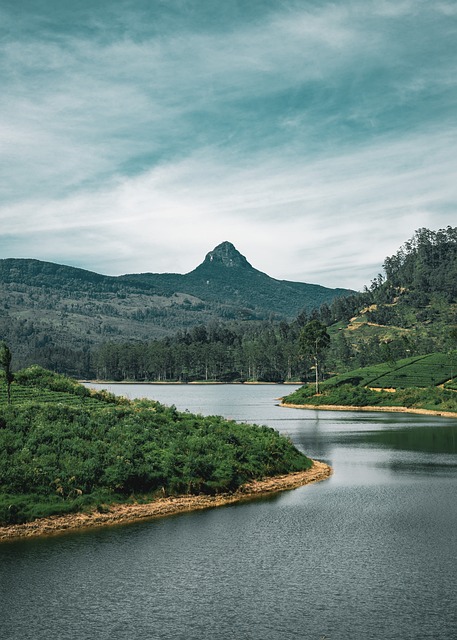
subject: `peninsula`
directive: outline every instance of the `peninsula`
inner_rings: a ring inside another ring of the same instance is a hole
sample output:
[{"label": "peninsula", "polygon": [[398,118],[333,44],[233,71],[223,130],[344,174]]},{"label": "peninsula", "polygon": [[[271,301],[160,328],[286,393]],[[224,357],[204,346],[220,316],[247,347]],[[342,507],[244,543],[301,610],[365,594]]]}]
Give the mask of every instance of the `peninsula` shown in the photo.
[{"label": "peninsula", "polygon": [[298,450],[288,439],[269,427],[238,423],[221,417],[196,415],[146,400],[132,401],[101,391],[93,391],[67,377],[34,366],[15,373],[8,395],[3,383],[0,395],[0,540],[42,535],[95,526],[118,524],[229,504],[293,488],[328,477],[332,471],[327,465],[310,459]]},{"label": "peninsula", "polygon": [[117,504],[113,504],[103,510],[95,508],[90,511],[60,516],[52,516],[21,524],[0,526],[0,542],[17,539],[54,535],[100,527],[131,524],[156,518],[170,516],[191,511],[213,508],[257,499],[330,478],[332,471],[330,466],[314,459],[310,468],[304,471],[256,480],[247,483],[234,492],[214,495],[189,495],[164,497],[145,503],[136,502]]}]

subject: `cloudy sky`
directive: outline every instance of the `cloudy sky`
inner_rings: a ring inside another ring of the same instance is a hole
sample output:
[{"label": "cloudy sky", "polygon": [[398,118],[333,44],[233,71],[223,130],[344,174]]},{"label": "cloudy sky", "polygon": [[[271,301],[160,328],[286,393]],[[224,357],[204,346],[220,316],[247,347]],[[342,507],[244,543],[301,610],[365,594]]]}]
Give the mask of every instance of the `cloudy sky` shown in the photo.
[{"label": "cloudy sky", "polygon": [[422,227],[434,229],[457,225],[457,3],[453,0],[179,0],[2,0],[0,7],[0,163],[0,257],[30,257],[81,267],[109,275],[138,272],[189,272],[203,260],[205,254],[225,239],[233,242],[255,267],[278,278],[360,289],[379,273],[383,260]]}]

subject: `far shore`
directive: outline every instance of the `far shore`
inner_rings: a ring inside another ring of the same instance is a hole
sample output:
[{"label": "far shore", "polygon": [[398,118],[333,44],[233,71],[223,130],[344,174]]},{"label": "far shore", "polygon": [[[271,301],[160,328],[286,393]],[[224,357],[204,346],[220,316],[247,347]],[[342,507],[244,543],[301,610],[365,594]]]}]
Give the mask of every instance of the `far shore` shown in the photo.
[{"label": "far shore", "polygon": [[428,415],[455,418],[457,418],[457,412],[424,409],[418,408],[411,408],[399,406],[360,406],[338,405],[330,405],[298,404],[286,403],[281,400],[280,406],[289,408],[313,410],[338,411],[386,412],[403,413],[409,413],[423,415]]},{"label": "far shore", "polygon": [[108,506],[105,514],[95,510],[90,512],[47,517],[23,524],[0,526],[0,543],[19,539],[49,536],[106,526],[123,525],[192,511],[212,508],[242,502],[292,489],[329,478],[332,473],[332,467],[322,462],[313,460],[313,465],[309,470],[253,481],[242,486],[236,492],[212,496],[204,495],[189,495],[161,498],[146,504],[115,504]]},{"label": "far shore", "polygon": [[250,381],[238,382],[204,381],[206,380],[196,381],[190,381],[186,382],[180,381],[140,381],[128,380],[120,381],[100,380],[96,379],[92,380],[86,379],[79,379],[78,382],[85,384],[98,384],[121,385],[303,385],[305,382],[297,381],[269,382]]}]

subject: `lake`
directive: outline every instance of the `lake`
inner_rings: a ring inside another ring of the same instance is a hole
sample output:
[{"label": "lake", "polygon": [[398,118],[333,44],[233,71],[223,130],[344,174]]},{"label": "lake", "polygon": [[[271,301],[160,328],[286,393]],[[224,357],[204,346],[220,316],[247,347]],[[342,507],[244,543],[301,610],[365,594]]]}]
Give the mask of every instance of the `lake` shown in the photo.
[{"label": "lake", "polygon": [[234,419],[269,425],[288,435],[301,450],[332,465],[334,473],[331,479],[265,499],[135,524],[34,540],[12,542],[0,545],[0,639],[93,640],[181,640],[409,640],[454,640],[457,636],[456,602],[457,598],[457,420],[408,414],[331,412],[288,409],[277,406],[277,398],[296,388],[280,385],[104,385],[99,386],[128,397],[147,397],[198,413],[223,415]]}]

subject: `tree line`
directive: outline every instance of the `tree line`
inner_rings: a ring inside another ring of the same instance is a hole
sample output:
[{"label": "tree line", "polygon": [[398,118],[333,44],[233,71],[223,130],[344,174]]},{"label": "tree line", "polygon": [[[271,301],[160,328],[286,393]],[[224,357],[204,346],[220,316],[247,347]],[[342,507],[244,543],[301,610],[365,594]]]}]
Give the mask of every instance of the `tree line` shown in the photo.
[{"label": "tree line", "polygon": [[274,382],[315,379],[316,367],[314,355],[301,347],[300,333],[309,322],[318,321],[326,327],[331,338],[328,347],[319,356],[318,379],[334,372],[452,348],[451,331],[457,324],[457,228],[450,227],[435,232],[422,228],[394,255],[384,260],[385,275],[379,274],[363,291],[338,298],[309,313],[302,311],[293,321],[279,320],[273,317],[268,320],[226,318],[179,330],[172,336],[147,340],[133,333],[129,342],[106,332],[106,341],[94,345],[78,334],[73,341],[64,342],[49,331],[33,344],[34,329],[24,325],[20,334],[7,340],[14,345],[13,362],[15,368],[33,363],[76,377],[122,380],[155,381],[257,381]]},{"label": "tree line", "polygon": [[214,322],[207,326],[197,326],[185,331],[180,331],[173,337],[132,344],[105,343],[92,354],[92,366],[98,379],[176,381],[186,382],[195,380],[231,382],[238,381],[283,381],[300,379],[306,366],[298,348],[298,337],[301,327],[299,323],[263,323],[257,326],[233,323],[229,324]]}]

